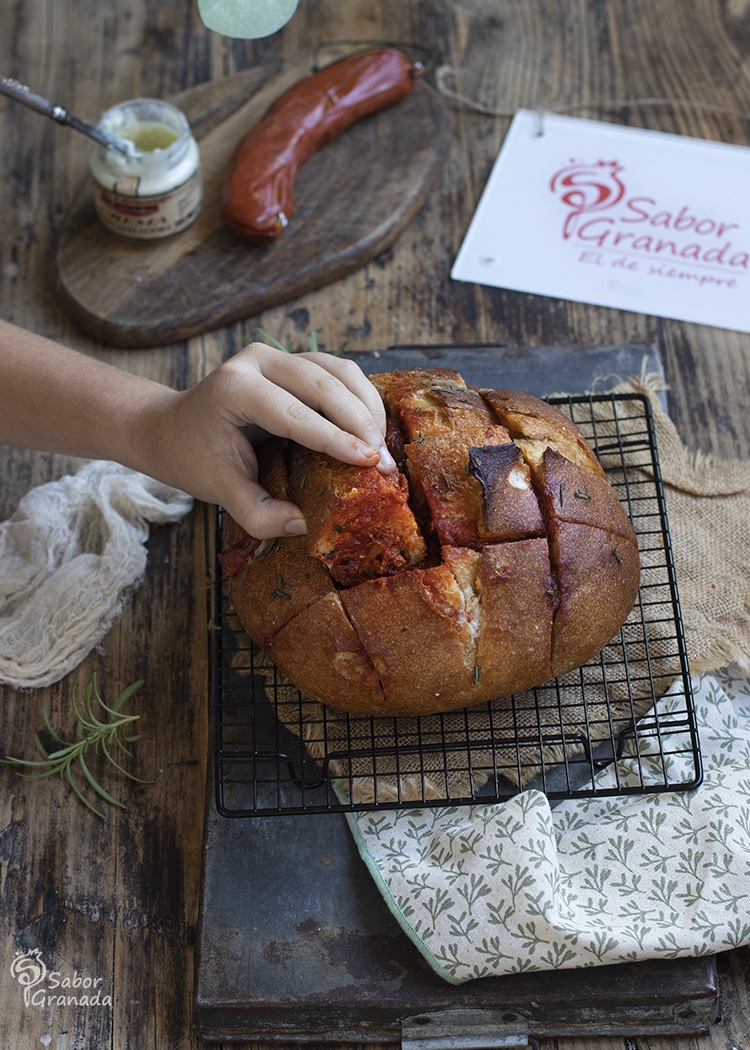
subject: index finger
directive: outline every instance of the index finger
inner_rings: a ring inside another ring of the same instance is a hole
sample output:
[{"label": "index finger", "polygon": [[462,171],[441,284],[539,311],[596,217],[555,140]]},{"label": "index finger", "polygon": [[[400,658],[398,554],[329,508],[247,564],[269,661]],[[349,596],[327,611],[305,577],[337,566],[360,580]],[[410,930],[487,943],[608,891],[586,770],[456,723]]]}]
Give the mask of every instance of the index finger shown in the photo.
[{"label": "index finger", "polygon": [[385,444],[386,415],[382,400],[377,390],[355,363],[323,353],[281,354],[271,351],[262,354],[261,373],[263,379],[276,387],[273,400],[261,398],[261,410],[257,414],[257,422],[271,432],[285,418],[284,435],[348,462],[361,463],[363,454],[362,443],[377,452],[373,458],[367,452],[364,456],[385,473],[395,470],[395,464]]},{"label": "index finger", "polygon": [[375,387],[356,363],[350,360],[332,355],[318,352],[311,352],[297,355],[312,362],[332,375],[347,387],[363,404],[378,426],[381,436],[385,436],[386,424],[386,414],[381,396]]}]

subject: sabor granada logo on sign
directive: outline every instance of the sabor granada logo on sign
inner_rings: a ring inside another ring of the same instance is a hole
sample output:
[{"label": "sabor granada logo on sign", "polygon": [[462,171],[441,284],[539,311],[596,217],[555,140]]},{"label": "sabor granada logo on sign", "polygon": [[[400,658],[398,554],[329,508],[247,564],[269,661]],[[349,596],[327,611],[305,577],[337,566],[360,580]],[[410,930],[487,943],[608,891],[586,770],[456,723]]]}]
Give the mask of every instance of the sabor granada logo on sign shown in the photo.
[{"label": "sabor granada logo on sign", "polygon": [[579,249],[578,262],[642,272],[651,277],[663,277],[713,286],[738,287],[738,279],[750,270],[750,252],[746,249],[741,225],[727,216],[720,218],[704,214],[686,202],[667,204],[646,193],[632,193],[628,191],[624,165],[617,161],[599,161],[590,164],[572,161],[554,173],[549,183],[549,189],[567,209],[561,228],[562,239]]}]

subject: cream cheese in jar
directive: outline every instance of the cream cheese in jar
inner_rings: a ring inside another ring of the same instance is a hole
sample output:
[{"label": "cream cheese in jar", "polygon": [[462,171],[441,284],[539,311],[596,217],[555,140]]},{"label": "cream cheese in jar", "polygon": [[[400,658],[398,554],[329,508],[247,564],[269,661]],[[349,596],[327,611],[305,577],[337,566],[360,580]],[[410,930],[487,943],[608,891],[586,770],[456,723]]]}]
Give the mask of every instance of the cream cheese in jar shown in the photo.
[{"label": "cream cheese in jar", "polygon": [[94,184],[94,201],[98,218],[105,227],[125,237],[140,240],[162,239],[182,231],[194,222],[201,210],[203,191],[199,150],[185,115],[171,104],[159,100],[143,98],[123,102],[106,111],[99,122],[100,127],[133,145],[132,156],[97,144],[91,152],[89,165]]}]

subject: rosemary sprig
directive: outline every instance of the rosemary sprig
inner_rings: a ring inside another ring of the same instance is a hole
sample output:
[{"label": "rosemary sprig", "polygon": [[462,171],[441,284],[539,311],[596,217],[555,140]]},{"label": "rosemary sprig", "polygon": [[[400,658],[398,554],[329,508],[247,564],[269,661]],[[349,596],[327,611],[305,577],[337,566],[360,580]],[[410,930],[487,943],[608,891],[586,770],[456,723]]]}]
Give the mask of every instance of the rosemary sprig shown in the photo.
[{"label": "rosemary sprig", "polygon": [[[258,335],[262,337],[266,342],[278,349],[287,353],[292,353],[296,352],[292,345],[286,345],[262,328],[258,328]],[[309,334],[309,347],[311,352],[319,352],[317,329],[312,329]],[[341,356],[347,348],[348,342],[347,340],[336,349],[330,352],[332,356]]]},{"label": "rosemary sprig", "polygon": [[286,346],[269,333],[260,327],[257,332],[266,341],[277,349],[289,353],[293,352],[292,348]]},{"label": "rosemary sprig", "polygon": [[[125,769],[117,760],[120,753],[133,757],[128,746],[138,740],[140,736],[128,734],[127,730],[140,716],[121,712],[124,705],[143,684],[143,680],[135,681],[123,691],[112,706],[108,706],[100,696],[95,675],[85,690],[80,707],[76,695],[77,675],[71,688],[71,703],[76,719],[75,741],[67,742],[52,728],[46,704],[43,709],[43,720],[47,731],[61,747],[48,752],[38,734],[34,735],[37,749],[42,756],[42,761],[9,757],[0,760],[15,766],[19,775],[34,778],[44,778],[57,774],[69,785],[78,799],[94,814],[103,819],[105,814],[84,795],[87,784],[97,796],[109,804],[125,809],[124,804],[113,797],[95,778],[86,759],[89,752],[102,753],[113,767],[131,780],[140,783],[147,783]],[[81,772],[83,783],[74,775],[76,766]],[[95,707],[105,716],[104,720],[95,713]]]}]

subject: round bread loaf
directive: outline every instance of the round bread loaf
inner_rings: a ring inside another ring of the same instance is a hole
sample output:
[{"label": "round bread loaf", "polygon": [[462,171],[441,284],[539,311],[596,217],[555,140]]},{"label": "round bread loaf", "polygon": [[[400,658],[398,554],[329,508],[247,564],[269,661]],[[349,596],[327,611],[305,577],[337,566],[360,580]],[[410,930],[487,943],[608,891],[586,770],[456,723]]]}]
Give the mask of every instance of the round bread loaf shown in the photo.
[{"label": "round bread loaf", "polygon": [[468,388],[458,373],[440,368],[385,373],[370,377],[384,400],[388,417],[387,442],[400,470],[392,475],[350,467],[290,442],[271,439],[259,448],[260,480],[272,495],[298,503],[307,518],[308,535],[260,544],[230,519],[225,523],[222,561],[231,601],[246,631],[302,693],[344,712],[373,715],[421,715],[475,705],[539,685],[588,661],[612,639],[630,612],[639,586],[640,566],[635,532],[594,454],[573,422],[546,402],[520,392]]}]

